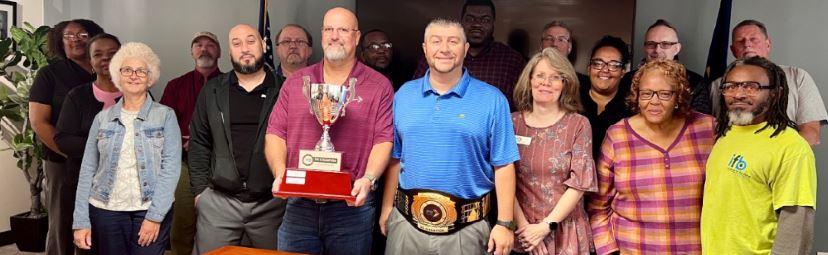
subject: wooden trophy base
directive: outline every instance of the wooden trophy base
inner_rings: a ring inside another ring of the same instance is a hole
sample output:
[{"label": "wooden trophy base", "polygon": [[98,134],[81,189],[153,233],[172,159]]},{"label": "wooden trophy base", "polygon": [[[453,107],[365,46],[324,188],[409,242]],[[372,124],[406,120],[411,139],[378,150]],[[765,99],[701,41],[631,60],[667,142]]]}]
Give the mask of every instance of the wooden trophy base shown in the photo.
[{"label": "wooden trophy base", "polygon": [[278,192],[274,193],[274,196],[287,197],[301,197],[315,199],[321,199],[344,200],[352,202],[356,200],[355,196],[351,196],[352,185],[349,173],[343,172],[322,171],[299,169],[287,169],[282,179]]}]

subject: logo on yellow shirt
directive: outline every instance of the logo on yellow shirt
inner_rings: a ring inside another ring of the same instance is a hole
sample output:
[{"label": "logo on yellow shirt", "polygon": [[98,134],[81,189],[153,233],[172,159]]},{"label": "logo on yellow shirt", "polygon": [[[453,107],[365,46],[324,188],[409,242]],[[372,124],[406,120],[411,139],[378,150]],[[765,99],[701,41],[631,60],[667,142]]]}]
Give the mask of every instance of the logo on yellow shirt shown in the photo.
[{"label": "logo on yellow shirt", "polygon": [[728,163],[728,168],[735,171],[739,173],[744,173],[748,165],[747,161],[745,161],[744,156],[736,154],[733,154],[729,162]]}]

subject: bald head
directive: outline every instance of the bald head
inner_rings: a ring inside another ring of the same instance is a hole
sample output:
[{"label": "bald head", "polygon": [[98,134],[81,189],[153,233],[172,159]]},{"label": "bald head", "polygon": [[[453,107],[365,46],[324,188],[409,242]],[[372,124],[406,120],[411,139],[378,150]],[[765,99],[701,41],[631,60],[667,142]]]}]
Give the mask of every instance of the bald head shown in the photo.
[{"label": "bald head", "polygon": [[251,26],[246,24],[239,24],[231,28],[229,35],[229,41],[231,41],[231,43],[234,38],[243,38],[249,36],[253,36],[257,39],[260,40],[262,39],[257,30]]},{"label": "bald head", "polygon": [[244,24],[240,24],[235,26],[230,30],[229,37],[230,46],[229,49],[232,63],[235,71],[242,74],[248,74],[253,73],[262,69],[264,62],[263,54],[265,50],[265,45],[258,31],[251,26]]},{"label": "bald head", "polygon": [[340,7],[336,7],[327,11],[323,19],[323,27],[330,22],[342,26],[348,26],[354,29],[358,30],[358,22],[357,18],[354,13],[347,9]]},{"label": "bald head", "polygon": [[327,11],[323,19],[322,30],[322,45],[325,57],[324,60],[333,62],[346,61],[352,61],[355,57],[356,47],[360,38],[360,34],[359,30],[357,17],[349,10],[344,8],[336,7]]}]

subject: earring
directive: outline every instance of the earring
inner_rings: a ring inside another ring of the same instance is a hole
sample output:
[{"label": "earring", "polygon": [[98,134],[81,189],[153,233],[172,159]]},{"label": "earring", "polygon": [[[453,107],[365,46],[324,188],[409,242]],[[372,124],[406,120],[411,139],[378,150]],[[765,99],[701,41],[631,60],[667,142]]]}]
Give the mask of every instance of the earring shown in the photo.
[{"label": "earring", "polygon": [[680,107],[677,105],[675,105],[674,109],[678,109]]}]

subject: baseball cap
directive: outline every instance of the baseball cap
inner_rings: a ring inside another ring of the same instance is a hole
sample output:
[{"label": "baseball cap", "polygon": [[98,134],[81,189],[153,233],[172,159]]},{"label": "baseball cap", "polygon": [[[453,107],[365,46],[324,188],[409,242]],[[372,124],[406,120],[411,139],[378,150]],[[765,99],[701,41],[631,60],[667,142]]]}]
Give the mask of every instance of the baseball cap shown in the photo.
[{"label": "baseball cap", "polygon": [[216,45],[219,45],[218,39],[217,39],[216,35],[210,32],[206,31],[203,31],[196,33],[193,37],[191,44],[197,42],[195,41],[201,37],[206,37],[213,41]]}]

